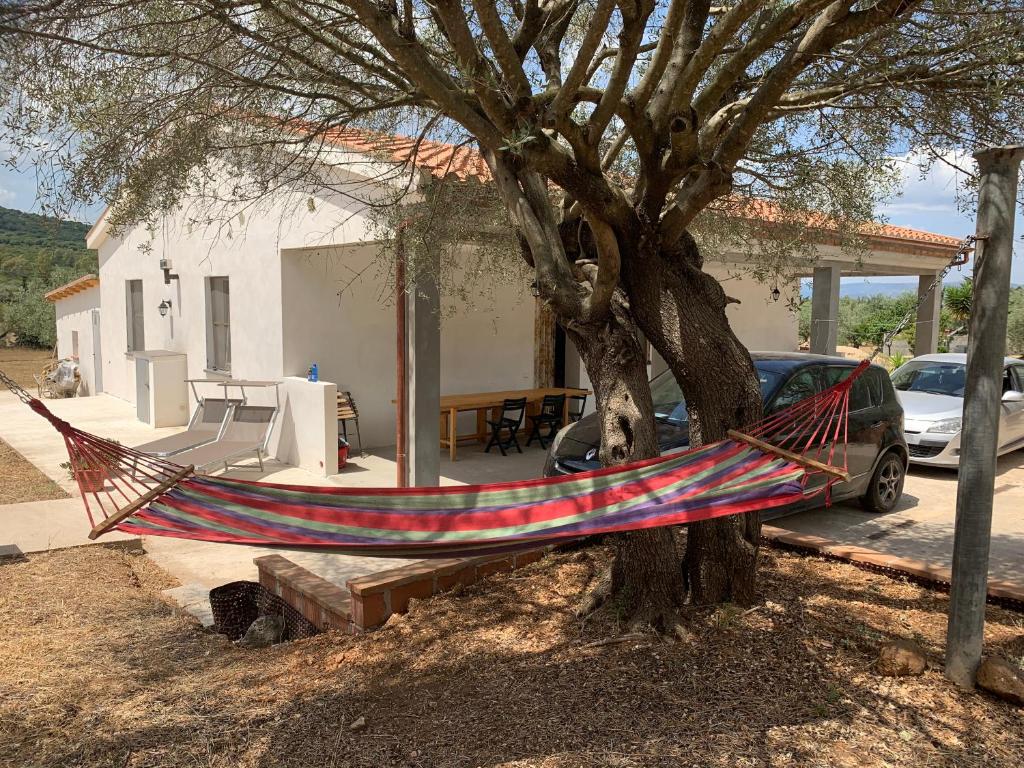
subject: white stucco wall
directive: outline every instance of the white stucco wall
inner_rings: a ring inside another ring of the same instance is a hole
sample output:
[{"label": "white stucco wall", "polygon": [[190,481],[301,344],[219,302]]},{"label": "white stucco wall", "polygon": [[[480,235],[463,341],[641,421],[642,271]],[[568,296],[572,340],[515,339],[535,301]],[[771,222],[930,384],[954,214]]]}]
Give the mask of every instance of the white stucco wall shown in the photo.
[{"label": "white stucco wall", "polygon": [[[364,207],[339,193],[317,197],[298,192],[281,193],[270,202],[210,226],[194,222],[208,212],[194,205],[162,219],[155,233],[139,225],[115,236],[110,234],[99,246],[105,391],[134,402],[135,390],[133,361],[127,353],[126,280],[142,279],[146,347],[186,353],[190,378],[207,377],[207,307],[206,276],[230,277],[231,376],[235,378],[278,378],[293,371],[283,368],[280,250],[366,239],[369,226]],[[159,260],[170,259],[178,279],[165,284]],[[167,317],[160,317],[157,305],[168,299],[172,305]]]},{"label": "white stucco wall", "polygon": [[337,473],[337,445],[334,427],[336,412],[336,386],[329,382],[308,382],[305,377],[284,377],[280,387],[280,399],[281,411],[278,418],[279,426],[273,431],[269,445],[269,453],[285,463],[300,467],[316,475],[327,476]]},{"label": "white stucco wall", "polygon": [[[312,362],[317,362],[321,379],[337,383],[338,390],[351,392],[360,414],[360,430],[364,447],[394,445],[396,380],[396,318],[390,278],[376,244],[346,247],[283,252],[281,264],[281,302],[283,327],[283,368],[285,375],[304,375]],[[446,394],[532,387],[533,368],[533,299],[525,283],[482,289],[480,298],[469,305],[442,294],[441,351],[441,392]],[[463,429],[471,429],[474,416],[466,415]],[[350,424],[349,439],[355,441],[355,430]]]},{"label": "white stucco wall", "polygon": [[[81,377],[80,396],[85,396],[97,394],[102,383],[97,377],[102,375],[99,360],[96,355],[97,336],[100,329],[94,329],[94,312],[98,312],[100,305],[100,287],[92,287],[55,302],[57,342],[57,354],[60,359],[74,357],[73,334],[78,333],[78,359]],[[98,346],[102,347],[101,341]]]},{"label": "white stucco wall", "polygon": [[727,306],[726,311],[730,324],[740,341],[751,351],[796,351],[798,347],[798,316],[789,309],[786,300],[786,286],[780,286],[784,293],[778,302],[773,301],[770,295],[771,287],[747,275],[741,274],[741,265],[711,262],[705,266],[706,271],[718,279],[728,297],[739,300],[739,304],[732,303]]}]

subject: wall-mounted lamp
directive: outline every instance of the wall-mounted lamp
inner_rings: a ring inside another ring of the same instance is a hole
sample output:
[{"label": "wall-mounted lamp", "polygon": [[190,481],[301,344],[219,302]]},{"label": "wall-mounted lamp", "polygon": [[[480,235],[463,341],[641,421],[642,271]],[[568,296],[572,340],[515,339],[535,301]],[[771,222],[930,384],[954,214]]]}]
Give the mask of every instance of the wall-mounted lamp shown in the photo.
[{"label": "wall-mounted lamp", "polygon": [[164,274],[164,281],[165,285],[169,285],[172,280],[178,280],[180,276],[171,273],[172,265],[171,261],[165,258],[160,260],[159,265]]},{"label": "wall-mounted lamp", "polygon": [[161,317],[166,317],[173,303],[168,299],[164,299],[159,305],[158,310]]},{"label": "wall-mounted lamp", "polygon": [[776,286],[771,289],[771,297],[774,302],[778,302],[781,296],[781,290]]}]

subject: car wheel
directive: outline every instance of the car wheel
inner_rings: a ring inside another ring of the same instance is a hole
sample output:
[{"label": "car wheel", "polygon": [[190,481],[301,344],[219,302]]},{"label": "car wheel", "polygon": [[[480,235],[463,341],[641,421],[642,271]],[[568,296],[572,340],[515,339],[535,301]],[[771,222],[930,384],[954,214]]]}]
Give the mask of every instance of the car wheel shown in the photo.
[{"label": "car wheel", "polygon": [[902,495],[906,473],[904,463],[900,455],[894,451],[889,451],[881,460],[875,470],[865,495],[860,498],[861,505],[868,511],[879,513],[889,512],[895,507]]}]

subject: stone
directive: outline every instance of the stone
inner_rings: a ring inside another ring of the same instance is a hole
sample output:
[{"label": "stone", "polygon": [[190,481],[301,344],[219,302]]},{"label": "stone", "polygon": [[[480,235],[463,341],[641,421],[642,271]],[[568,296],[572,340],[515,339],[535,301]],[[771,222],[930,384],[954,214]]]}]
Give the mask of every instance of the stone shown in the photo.
[{"label": "stone", "polygon": [[1024,706],[1024,672],[1020,668],[1003,658],[994,656],[984,657],[978,668],[976,676],[977,686],[1005,700],[1020,706]]},{"label": "stone", "polygon": [[354,732],[358,732],[363,730],[366,728],[367,724],[365,717],[361,716],[348,725],[350,731]]},{"label": "stone", "polygon": [[923,650],[918,644],[906,639],[893,640],[879,645],[878,658],[876,662],[876,671],[881,675],[894,677],[922,675],[927,666],[927,659]]},{"label": "stone", "polygon": [[245,634],[239,641],[239,646],[247,648],[265,648],[280,642],[284,636],[285,624],[283,617],[279,616],[261,616],[250,625]]}]

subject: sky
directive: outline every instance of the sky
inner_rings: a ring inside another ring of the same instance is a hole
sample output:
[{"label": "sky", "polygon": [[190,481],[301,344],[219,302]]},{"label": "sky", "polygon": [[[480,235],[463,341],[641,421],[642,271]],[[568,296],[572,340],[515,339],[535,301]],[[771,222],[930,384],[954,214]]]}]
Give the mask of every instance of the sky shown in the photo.
[{"label": "sky", "polygon": [[[903,193],[882,205],[877,213],[888,223],[961,238],[975,231],[973,211],[962,211],[958,205],[956,192],[958,181],[963,182],[963,175],[945,163],[935,163],[926,175],[921,175],[915,154],[910,153],[896,159],[902,179]],[[0,146],[0,206],[29,211],[39,211],[36,199],[36,180],[31,172],[19,172],[3,164],[7,157]],[[1015,227],[1015,247],[1012,278],[1013,284],[1024,284],[1024,218],[1019,209]],[[877,277],[873,278],[844,278],[843,284],[873,282],[916,284],[916,278]],[[102,206],[76,211],[72,217],[91,224],[102,210]],[[947,282],[957,282],[970,274],[966,269],[962,272],[953,271]],[[951,157],[962,165],[972,165],[973,161],[964,157]]]}]

